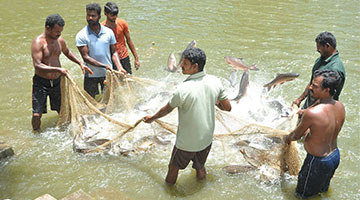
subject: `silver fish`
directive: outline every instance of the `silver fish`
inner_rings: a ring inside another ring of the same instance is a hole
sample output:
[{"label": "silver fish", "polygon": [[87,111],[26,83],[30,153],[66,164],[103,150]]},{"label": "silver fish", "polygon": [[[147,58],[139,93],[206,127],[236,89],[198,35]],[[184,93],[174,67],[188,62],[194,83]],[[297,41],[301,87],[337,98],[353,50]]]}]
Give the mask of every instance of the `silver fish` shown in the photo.
[{"label": "silver fish", "polygon": [[170,72],[176,72],[178,69],[176,63],[176,59],[174,54],[172,53],[171,53],[168,58],[167,70]]},{"label": "silver fish", "polygon": [[256,65],[256,64],[251,65],[251,66],[244,64],[241,58],[237,58],[230,56],[225,56],[224,58],[227,64],[231,65],[232,66],[234,70],[240,70],[238,69],[246,71],[248,70],[252,70],[256,71],[259,70]]},{"label": "silver fish", "polygon": [[271,81],[264,85],[265,89],[266,87],[268,92],[272,87],[276,87],[276,85],[285,83],[285,82],[293,80],[299,76],[299,74],[297,73],[284,73],[280,74],[277,74],[275,78]]},{"label": "silver fish", "polygon": [[245,71],[242,76],[240,83],[238,95],[233,99],[231,100],[235,101],[238,101],[245,95],[247,88],[249,84],[249,71]]},{"label": "silver fish", "polygon": [[197,42],[195,41],[197,40],[194,40],[190,42],[186,48],[187,49],[196,47]]}]

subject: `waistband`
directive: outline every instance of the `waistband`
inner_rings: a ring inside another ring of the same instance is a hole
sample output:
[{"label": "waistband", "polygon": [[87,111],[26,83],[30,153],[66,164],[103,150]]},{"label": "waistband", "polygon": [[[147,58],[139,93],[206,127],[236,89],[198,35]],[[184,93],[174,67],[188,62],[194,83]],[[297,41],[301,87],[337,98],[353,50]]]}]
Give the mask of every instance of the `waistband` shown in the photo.
[{"label": "waistband", "polygon": [[34,73],[34,78],[39,79],[37,80],[50,81],[56,81],[61,79],[61,76],[60,76],[56,79],[49,79],[43,78],[35,74]]},{"label": "waistband", "polygon": [[307,156],[309,156],[319,160],[325,160],[330,159],[336,156],[339,156],[340,152],[338,148],[334,149],[329,155],[322,157],[314,156],[309,153],[307,153]]}]

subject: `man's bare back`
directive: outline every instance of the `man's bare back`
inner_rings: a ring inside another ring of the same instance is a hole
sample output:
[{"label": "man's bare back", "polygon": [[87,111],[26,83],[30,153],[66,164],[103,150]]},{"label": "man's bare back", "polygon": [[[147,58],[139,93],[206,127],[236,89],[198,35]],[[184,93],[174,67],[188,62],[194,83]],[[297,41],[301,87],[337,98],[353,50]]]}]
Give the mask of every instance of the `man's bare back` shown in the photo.
[{"label": "man's bare back", "polygon": [[345,112],[344,105],[340,102],[334,100],[328,103],[322,103],[305,111],[304,116],[304,120],[312,121],[310,128],[310,132],[306,136],[304,142],[304,147],[307,152],[314,156],[323,157],[328,155],[337,148],[337,137],[340,131],[345,119]]},{"label": "man's bare back", "polygon": [[[314,98],[319,100],[319,104],[313,107],[306,109],[305,110],[298,126],[288,135],[284,137],[285,144],[297,140],[304,136],[305,136],[304,147],[307,152],[313,156],[322,157],[326,156],[333,152],[337,147],[337,137],[345,120],[345,109],[342,103],[333,99],[332,96],[334,92],[334,89],[337,83],[334,77],[329,77],[331,73],[327,71],[324,71],[325,75],[319,75],[313,79],[312,83],[309,87],[310,93]],[[330,87],[324,89],[322,82],[324,78],[323,76],[327,76],[326,77],[327,84],[332,84],[331,91],[332,95],[330,93]]]}]

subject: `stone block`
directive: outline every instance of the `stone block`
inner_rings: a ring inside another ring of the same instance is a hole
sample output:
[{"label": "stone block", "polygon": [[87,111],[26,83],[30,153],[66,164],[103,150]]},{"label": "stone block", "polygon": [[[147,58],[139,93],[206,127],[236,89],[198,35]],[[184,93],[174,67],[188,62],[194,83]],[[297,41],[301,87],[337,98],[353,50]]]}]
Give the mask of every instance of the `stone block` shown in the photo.
[{"label": "stone block", "polygon": [[43,195],[33,200],[58,200],[49,194],[44,194],[46,195]]},{"label": "stone block", "polygon": [[90,195],[86,193],[81,189],[67,196],[60,200],[94,200],[96,199],[90,196]]},{"label": "stone block", "polygon": [[0,160],[10,156],[14,155],[14,151],[13,151],[12,147],[11,147],[7,144],[3,142],[0,142]]}]

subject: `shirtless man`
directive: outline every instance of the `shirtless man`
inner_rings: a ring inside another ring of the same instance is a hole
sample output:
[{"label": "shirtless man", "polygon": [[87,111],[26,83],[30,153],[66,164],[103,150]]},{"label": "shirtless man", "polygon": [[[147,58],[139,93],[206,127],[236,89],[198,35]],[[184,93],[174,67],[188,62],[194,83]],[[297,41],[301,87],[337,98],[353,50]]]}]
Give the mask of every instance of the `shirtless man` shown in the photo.
[{"label": "shirtless man", "polygon": [[59,114],[61,101],[60,82],[60,75],[67,75],[68,73],[67,69],[61,68],[59,57],[62,52],[66,57],[80,66],[83,73],[85,73],[85,70],[92,74],[92,71],[79,60],[67,47],[65,40],[61,36],[65,23],[61,16],[57,14],[49,15],[46,20],[44,33],[34,38],[31,48],[33,63],[35,70],[35,74],[33,78],[32,101],[33,112],[32,119],[32,126],[34,131],[40,129],[42,113],[47,113],[47,96],[49,95],[50,98],[51,110],[56,110]]},{"label": "shirtless man", "polygon": [[292,141],[298,140],[305,134],[304,147],[307,152],[307,154],[300,172],[299,171],[298,181],[296,189],[296,195],[302,198],[306,198],[316,195],[321,192],[327,192],[332,177],[340,162],[340,155],[339,150],[337,147],[337,137],[341,129],[345,119],[345,109],[342,103],[333,99],[336,89],[340,83],[341,79],[337,72],[328,70],[319,70],[314,72],[313,83],[309,86],[309,90],[312,97],[319,100],[319,104],[305,110],[301,120],[296,129],[284,137],[284,142],[288,144]]}]

